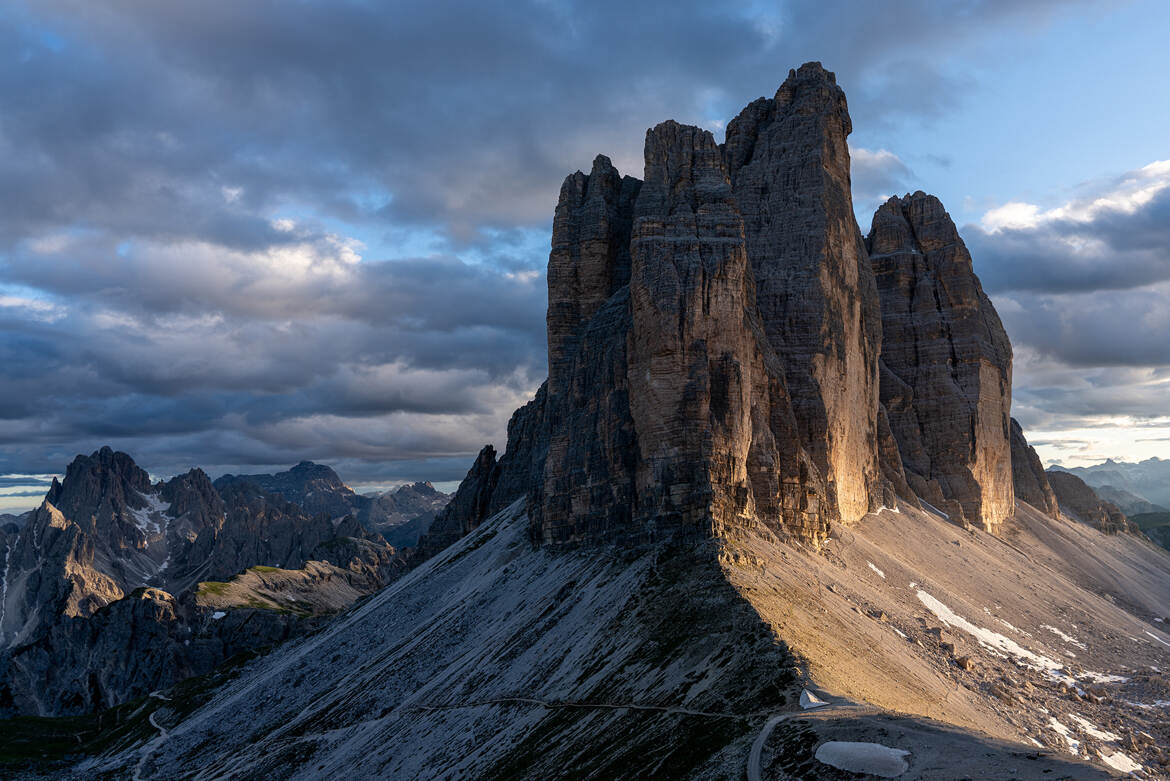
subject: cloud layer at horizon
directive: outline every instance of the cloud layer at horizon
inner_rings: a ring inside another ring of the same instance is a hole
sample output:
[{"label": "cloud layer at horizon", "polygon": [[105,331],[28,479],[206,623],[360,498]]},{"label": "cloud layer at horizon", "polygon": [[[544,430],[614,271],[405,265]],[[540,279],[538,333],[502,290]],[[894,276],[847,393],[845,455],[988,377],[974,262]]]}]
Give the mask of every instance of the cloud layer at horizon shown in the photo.
[{"label": "cloud layer at horizon", "polygon": [[[906,134],[944,119],[981,90],[974,61],[1007,36],[1025,42],[1067,19],[1095,13],[1089,3],[897,0],[872,9],[845,2],[639,4],[550,2],[502,4],[209,2],[194,4],[50,0],[0,9],[0,358],[0,473],[56,473],[75,455],[108,443],[125,450],[158,476],[200,465],[211,471],[253,471],[310,458],[333,464],[350,481],[457,480],[483,442],[501,444],[506,420],[545,376],[544,269],[552,210],[562,177],[603,151],[624,171],[639,175],[643,130],[669,116],[716,132],[750,99],[773,92],[791,66],[822,58],[847,89],[854,125],[855,194],[863,231],[875,203],[898,189],[918,189],[918,170],[947,170],[952,161],[915,156]],[[982,275],[1023,355],[1054,383],[1057,371],[1101,373],[1097,390],[1063,397],[1044,386],[1019,385],[1025,423],[1064,425],[1117,398],[1130,416],[1166,414],[1150,389],[1165,378],[1167,305],[1170,190],[1160,190],[1131,210],[1065,211],[1006,193],[979,228],[965,229]],[[1111,306],[1142,315],[1147,330],[1125,329],[1109,331]],[[1070,224],[1085,238],[1072,263],[1065,256]],[[1118,369],[1148,373],[1105,391]],[[1098,185],[1098,194],[1129,192],[1123,178]]]}]

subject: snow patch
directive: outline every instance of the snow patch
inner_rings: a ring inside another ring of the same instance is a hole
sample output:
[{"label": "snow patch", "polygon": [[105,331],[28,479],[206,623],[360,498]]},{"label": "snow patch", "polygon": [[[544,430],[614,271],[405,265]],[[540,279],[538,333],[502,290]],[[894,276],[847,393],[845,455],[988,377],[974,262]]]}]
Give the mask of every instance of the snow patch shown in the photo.
[{"label": "snow patch", "polygon": [[212,620],[220,620],[226,616],[226,612],[222,611],[216,611],[211,615]]},{"label": "snow patch", "polygon": [[1152,703],[1142,703],[1125,700],[1126,705],[1143,709],[1155,709],[1159,708],[1170,707],[1170,700],[1157,700]]},{"label": "snow patch", "polygon": [[858,773],[866,773],[882,778],[895,778],[908,770],[908,764],[905,759],[911,752],[892,748],[876,743],[841,741],[829,741],[819,746],[814,756],[818,761],[841,770]]},{"label": "snow patch", "polygon": [[1007,654],[1015,658],[1017,662],[1032,669],[1040,671],[1053,681],[1074,686],[1078,680],[1089,680],[1095,683],[1119,683],[1129,680],[1122,676],[1086,671],[1074,676],[1066,672],[1063,664],[1043,655],[1032,652],[1009,638],[993,631],[973,624],[955,613],[947,606],[923,590],[917,590],[917,597],[943,623],[971,634],[988,652]]},{"label": "snow patch", "polygon": [[883,571],[877,567],[874,563],[867,561],[868,567],[882,578],[885,579],[885,575]]},{"label": "snow patch", "polygon": [[1098,752],[1098,755],[1104,763],[1117,770],[1124,773],[1134,773],[1143,769],[1142,765],[1135,762],[1121,751],[1117,751],[1110,755],[1107,755],[1102,752]]},{"label": "snow patch", "polygon": [[982,646],[1008,654],[1015,657],[1034,669],[1055,673],[1064,670],[1063,664],[1028,650],[1009,638],[993,631],[975,625],[953,612],[949,607],[923,590],[917,590],[917,597],[940,621],[949,626],[963,630],[974,637]]},{"label": "snow patch", "polygon": [[4,560],[4,567],[2,580],[0,580],[0,647],[4,647],[5,633],[3,628],[6,610],[8,583],[9,568],[12,546],[6,539],[5,544],[6,550]]},{"label": "snow patch", "polygon": [[1014,632],[1020,634],[1031,637],[1030,633],[1029,633],[1016,627],[1007,621],[999,617],[995,617],[997,621],[1005,626]]},{"label": "snow patch", "polygon": [[830,704],[806,689],[803,689],[799,700],[801,708],[805,710],[821,707]]},{"label": "snow patch", "polygon": [[167,513],[171,504],[164,501],[160,494],[138,494],[146,502],[147,507],[140,509],[127,509],[136,526],[146,535],[154,535],[163,534],[164,526],[169,526],[169,521],[173,520]]}]

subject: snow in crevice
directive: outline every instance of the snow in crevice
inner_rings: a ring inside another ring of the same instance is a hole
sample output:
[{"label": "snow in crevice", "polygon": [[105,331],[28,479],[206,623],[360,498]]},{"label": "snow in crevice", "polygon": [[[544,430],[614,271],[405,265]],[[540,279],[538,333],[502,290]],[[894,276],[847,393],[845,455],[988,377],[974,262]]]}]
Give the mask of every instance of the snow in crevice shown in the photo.
[{"label": "snow in crevice", "polygon": [[12,549],[12,545],[5,539],[5,549],[3,576],[0,580],[0,647],[4,647],[5,636],[4,625],[6,610],[8,591],[8,585],[9,567]]},{"label": "snow in crevice", "polygon": [[1156,635],[1148,631],[1145,631],[1145,634],[1162,644],[1170,647],[1170,643],[1168,643],[1160,638]]},{"label": "snow in crevice", "polygon": [[1063,737],[1067,744],[1070,753],[1074,755],[1079,755],[1080,741],[1073,738],[1070,729],[1055,718],[1055,717],[1049,716],[1049,727]]},{"label": "snow in crevice", "polygon": [[868,567],[882,578],[885,579],[885,573],[880,569],[872,562],[867,561]]},{"label": "snow in crevice", "polygon": [[164,534],[172,519],[168,513],[170,505],[162,499],[161,494],[138,494],[148,506],[138,509],[126,508],[135,524],[145,536]]}]

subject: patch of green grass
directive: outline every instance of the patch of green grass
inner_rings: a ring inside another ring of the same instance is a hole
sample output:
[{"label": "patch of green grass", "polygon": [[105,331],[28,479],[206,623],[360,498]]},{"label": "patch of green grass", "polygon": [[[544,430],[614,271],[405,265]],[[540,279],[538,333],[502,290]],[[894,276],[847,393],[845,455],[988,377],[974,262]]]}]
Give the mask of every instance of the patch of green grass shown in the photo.
[{"label": "patch of green grass", "polygon": [[253,571],[259,573],[269,573],[282,572],[281,568],[263,565],[255,565],[248,568],[249,571]]},{"label": "patch of green grass", "polygon": [[229,588],[229,583],[218,581],[205,581],[199,583],[197,587],[197,596],[222,596],[226,594]]}]

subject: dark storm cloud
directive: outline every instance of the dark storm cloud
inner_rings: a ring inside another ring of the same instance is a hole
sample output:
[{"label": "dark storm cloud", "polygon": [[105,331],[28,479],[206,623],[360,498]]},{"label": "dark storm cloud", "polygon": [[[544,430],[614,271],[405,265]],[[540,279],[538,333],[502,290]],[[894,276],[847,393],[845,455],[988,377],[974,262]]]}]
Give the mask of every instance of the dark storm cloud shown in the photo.
[{"label": "dark storm cloud", "polygon": [[[928,119],[950,108],[967,77],[940,58],[963,41],[1046,21],[1062,4],[908,0],[871,6],[852,3],[519,3],[208,2],[184,3],[42,1],[0,8],[0,454],[0,472],[56,473],[77,453],[113,443],[160,475],[201,464],[213,472],[277,466],[305,458],[333,461],[365,479],[454,478],[454,464],[501,435],[510,411],[529,396],[544,375],[544,269],[553,204],[563,176],[604,151],[626,172],[640,176],[643,130],[667,117],[719,129],[746,101],[773,92],[791,67],[816,58],[838,72],[858,124]],[[876,197],[909,177],[900,159],[861,160],[858,190]]]},{"label": "dark storm cloud", "polygon": [[1029,291],[1055,293],[1130,289],[1170,279],[1170,174],[1169,170],[1165,175],[1166,186],[1144,203],[1133,208],[1101,207],[1086,217],[1052,216],[1032,226],[986,230],[978,226],[966,226],[965,234],[988,292]]},{"label": "dark storm cloud", "polygon": [[1023,345],[1075,367],[1145,367],[1170,365],[1170,341],[1166,336],[1170,331],[1170,283],[1131,290],[1056,294],[1040,294],[1029,292],[1000,294],[994,297],[998,311],[1015,345]]}]

